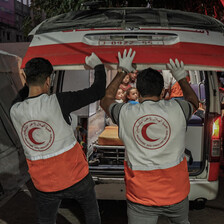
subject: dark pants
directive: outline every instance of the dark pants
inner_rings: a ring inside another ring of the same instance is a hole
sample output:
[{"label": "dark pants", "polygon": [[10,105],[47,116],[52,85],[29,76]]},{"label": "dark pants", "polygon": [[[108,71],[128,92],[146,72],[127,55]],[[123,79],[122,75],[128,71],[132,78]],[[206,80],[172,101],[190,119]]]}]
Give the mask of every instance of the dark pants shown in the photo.
[{"label": "dark pants", "polygon": [[156,224],[158,220],[158,217],[162,215],[168,217],[169,220],[171,224],[191,224],[188,220],[189,204],[188,198],[187,198],[182,201],[176,204],[171,205],[167,206],[147,206],[139,204],[137,204],[127,200],[127,208],[128,220],[128,224]]},{"label": "dark pants", "polygon": [[37,206],[38,224],[55,224],[56,222],[57,212],[60,205],[62,199],[75,199],[80,205],[84,212],[86,224],[100,224],[101,222],[98,205],[96,198],[94,187],[94,181],[89,173],[84,179],[72,186],[64,190],[55,192],[43,192],[36,190]]}]

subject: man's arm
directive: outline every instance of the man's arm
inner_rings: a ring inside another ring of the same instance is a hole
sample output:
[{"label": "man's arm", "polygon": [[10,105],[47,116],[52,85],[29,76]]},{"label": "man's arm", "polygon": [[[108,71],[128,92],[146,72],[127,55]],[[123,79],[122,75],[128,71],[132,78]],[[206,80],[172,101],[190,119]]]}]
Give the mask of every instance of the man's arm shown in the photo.
[{"label": "man's arm", "polygon": [[175,59],[175,63],[172,59],[170,59],[170,63],[166,66],[170,69],[173,76],[178,82],[183,92],[184,98],[184,99],[192,104],[194,108],[194,112],[195,111],[198,109],[199,105],[198,97],[197,96],[189,84],[186,78],[187,74],[184,68],[184,64],[181,60],[181,64],[177,59]]},{"label": "man's arm", "polygon": [[181,87],[181,88],[183,92],[184,99],[189,102],[192,103],[192,104],[194,108],[194,112],[198,109],[199,105],[199,101],[197,96],[196,94],[191,87],[188,82],[186,78],[182,78],[184,79],[179,80],[179,82],[178,82]]},{"label": "man's arm", "polygon": [[86,57],[85,61],[87,66],[88,65],[90,68],[94,68],[95,71],[94,75],[95,77],[94,82],[91,86],[91,87],[81,90],[72,92],[66,92],[58,93],[56,94],[64,117],[67,117],[71,112],[79,109],[96,101],[101,99],[105,94],[106,82],[106,74],[104,66],[100,59],[93,53],[91,55]]},{"label": "man's arm", "polygon": [[99,65],[95,66],[95,71],[94,75],[95,75],[94,83],[88,88],[86,88],[82,90],[70,92],[66,92],[56,93],[59,103],[63,113],[64,114],[68,115],[69,114],[73,111],[77,110],[96,101],[101,99],[105,94],[106,82],[106,75],[104,66],[103,65]]},{"label": "man's arm", "polygon": [[120,84],[127,73],[124,71],[118,71],[118,72],[112,81],[108,86],[106,89],[106,91],[105,96],[101,99],[100,104],[100,105],[104,110],[108,116],[110,116],[109,109],[109,108],[112,103],[116,103],[115,98],[116,94]]},{"label": "man's arm", "polygon": [[135,54],[135,50],[132,54],[132,49],[129,49],[129,51],[127,55],[126,56],[127,51],[125,48],[122,59],[120,52],[118,52],[119,66],[118,64],[119,69],[118,73],[109,85],[106,90],[105,96],[104,96],[100,102],[101,107],[103,108],[107,115],[111,117],[109,112],[109,108],[111,104],[116,102],[115,99],[115,98],[118,88],[126,74],[134,70],[134,69],[132,66],[132,62],[134,58]]}]

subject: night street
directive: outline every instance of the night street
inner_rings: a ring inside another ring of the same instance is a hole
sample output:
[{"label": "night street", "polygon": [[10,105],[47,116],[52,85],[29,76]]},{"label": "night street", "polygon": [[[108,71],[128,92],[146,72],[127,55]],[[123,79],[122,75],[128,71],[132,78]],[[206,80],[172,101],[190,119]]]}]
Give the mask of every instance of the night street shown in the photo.
[{"label": "night street", "polygon": [[[157,224],[167,224],[171,222],[166,216],[171,217],[172,222],[184,223],[187,219],[189,197],[189,224],[224,224],[224,0],[74,0],[0,0],[0,224],[31,224],[40,223],[74,224],[99,223],[106,224],[119,224],[152,222],[154,209],[160,216]],[[128,218],[126,196],[132,203],[128,204]]]}]

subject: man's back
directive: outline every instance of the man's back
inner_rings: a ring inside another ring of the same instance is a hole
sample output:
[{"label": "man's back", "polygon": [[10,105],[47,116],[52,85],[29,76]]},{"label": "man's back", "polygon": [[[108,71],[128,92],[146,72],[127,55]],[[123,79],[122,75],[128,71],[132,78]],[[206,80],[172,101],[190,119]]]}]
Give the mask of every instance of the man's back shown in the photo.
[{"label": "man's back", "polygon": [[88,165],[86,161],[85,156],[81,148],[74,135],[72,127],[65,120],[63,114],[63,110],[60,106],[57,96],[55,94],[48,96],[47,94],[43,94],[36,97],[31,97],[24,100],[13,105],[10,112],[12,120],[22,143],[29,167],[29,172],[37,189],[44,191],[56,191],[64,189],[79,181],[88,174]]},{"label": "man's back", "polygon": [[165,92],[164,85],[164,80],[160,72],[151,68],[144,69],[137,75],[137,88],[140,94],[140,104],[131,105],[117,104],[114,99],[119,83],[125,75],[125,71],[129,72],[133,70],[132,63],[135,53],[131,54],[133,49],[129,49],[128,55],[125,49],[122,58],[120,53],[118,53],[119,65],[124,71],[119,71],[113,80],[107,88],[105,96],[101,101],[101,106],[105,111],[119,126],[119,136],[123,141],[125,145],[125,158],[124,165],[127,205],[128,223],[132,224],[139,223],[156,223],[159,215],[166,215],[172,223],[182,223],[189,224],[188,219],[188,196],[190,188],[189,178],[186,158],[184,158],[185,138],[186,122],[190,116],[198,107],[198,100],[196,95],[189,85],[186,79],[186,73],[184,69],[184,64],[176,59],[175,62],[171,59],[167,66],[172,72],[172,74],[181,87],[185,101],[162,101]]},{"label": "man's back", "polygon": [[[69,126],[64,119],[63,115],[63,111],[59,104],[58,100],[55,94],[48,96],[47,94],[43,94],[36,97],[31,97],[21,102],[16,103],[11,109],[11,116],[14,124],[19,133],[19,137],[23,139],[22,143],[25,150],[26,157],[29,159],[38,159],[36,156],[42,159],[46,156],[56,152],[77,142],[72,131],[71,126]],[[67,139],[65,143],[63,139]],[[22,126],[21,130],[18,129]],[[50,152],[48,150],[50,147]]]},{"label": "man's back", "polygon": [[119,120],[114,121],[119,124],[119,136],[125,145],[126,152],[125,163],[125,177],[127,189],[127,199],[133,202],[150,206],[162,206],[170,204],[174,204],[184,199],[189,192],[189,182],[186,159],[184,157],[185,143],[186,121],[190,116],[192,112],[187,101],[164,100],[154,101],[148,100],[136,105],[125,104],[121,107],[117,104],[111,112],[113,116],[119,118]]},{"label": "man's back", "polygon": [[[119,136],[124,142],[129,155],[129,160],[134,160],[139,157],[141,164],[145,164],[148,168],[153,169],[158,168],[167,164],[175,163],[178,164],[183,157],[183,152],[185,148],[183,142],[185,142],[186,123],[185,114],[189,117],[189,108],[186,101],[180,101],[168,100],[170,101],[161,100],[156,102],[148,100],[136,105],[126,104],[121,108],[119,118]],[[180,102],[185,109],[184,113],[179,104]],[[139,151],[145,155],[145,157],[139,156]]]}]

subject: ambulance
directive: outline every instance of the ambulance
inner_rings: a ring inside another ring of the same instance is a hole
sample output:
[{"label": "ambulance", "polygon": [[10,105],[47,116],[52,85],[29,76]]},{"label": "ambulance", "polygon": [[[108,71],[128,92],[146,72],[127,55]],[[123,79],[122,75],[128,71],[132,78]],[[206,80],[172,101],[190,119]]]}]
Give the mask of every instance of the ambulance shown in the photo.
[{"label": "ambulance", "polygon": [[[166,65],[170,58],[183,61],[190,78],[190,83],[200,100],[200,108],[190,119],[186,132],[186,156],[188,160],[189,177],[191,185],[189,199],[197,205],[203,207],[206,201],[215,199],[218,193],[220,160],[223,134],[221,129],[222,113],[220,102],[218,79],[218,74],[224,72],[224,24],[211,17],[204,15],[174,10],[142,8],[98,8],[71,12],[53,17],[42,22],[29,34],[33,36],[31,43],[23,60],[22,67],[31,59],[35,57],[44,57],[52,63],[55,72],[52,78],[51,93],[66,91],[74,91],[88,87],[92,84],[94,77],[94,72],[85,66],[85,57],[94,52],[102,61],[105,65],[108,85],[116,74],[118,61],[118,53],[130,48],[137,52],[133,62],[138,71],[150,67],[162,72],[167,69]],[[108,200],[125,200],[124,169],[123,164],[125,149],[124,145],[119,140],[117,127],[106,127],[106,116],[99,104],[99,101],[71,113],[75,124],[74,133],[81,144],[89,162],[89,167],[96,185],[97,198]],[[104,133],[109,130],[109,137]]]}]

